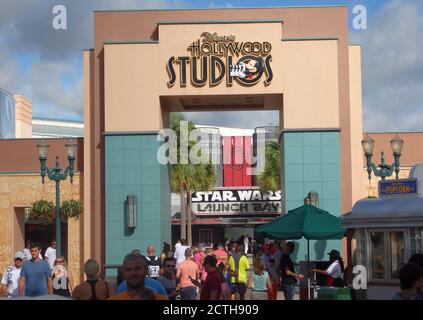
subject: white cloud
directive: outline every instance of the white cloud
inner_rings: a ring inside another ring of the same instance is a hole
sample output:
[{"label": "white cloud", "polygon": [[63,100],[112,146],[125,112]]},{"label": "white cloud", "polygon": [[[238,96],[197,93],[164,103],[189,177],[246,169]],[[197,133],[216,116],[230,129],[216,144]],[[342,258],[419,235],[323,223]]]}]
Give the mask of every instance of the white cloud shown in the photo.
[{"label": "white cloud", "polygon": [[[383,2],[380,11],[368,17],[368,30],[356,31],[351,34],[351,42],[362,44],[363,95],[364,127],[365,131],[423,131],[423,1],[413,0],[392,0]],[[201,122],[203,118],[212,125],[214,120],[216,125],[239,126],[250,128],[256,126],[258,122],[265,122],[258,125],[265,124],[274,117],[270,114],[263,113],[262,117],[237,114],[235,116],[227,117],[220,115],[187,115],[194,121]],[[209,7],[222,7],[221,3],[215,2],[209,2]],[[256,124],[251,124],[252,119]]]},{"label": "white cloud", "polygon": [[[67,30],[53,30],[52,21],[54,17],[52,10],[55,5],[59,4],[57,0],[45,0],[41,1],[25,0],[1,0],[0,9],[0,87],[10,92],[27,96],[33,103],[33,115],[38,116],[48,116],[58,118],[65,118],[82,119],[83,110],[82,69],[82,50],[92,47],[93,27],[93,9],[132,9],[173,8],[185,6],[185,2],[181,0],[63,0],[59,2],[67,8]],[[22,60],[18,59],[23,55],[36,56],[37,60],[31,63],[22,71]],[[69,80],[63,82],[64,77]]]},{"label": "white cloud", "polygon": [[[97,9],[106,9],[179,8],[187,5],[183,0],[63,0],[59,2],[68,8],[68,31],[55,31],[51,25],[53,16],[51,9],[58,4],[57,0],[43,0],[42,2],[30,0],[1,0],[0,17],[0,87],[14,93],[27,95],[33,101],[34,115],[49,115],[55,117],[67,116],[82,119],[82,113],[82,49],[92,47],[92,10]],[[386,131],[423,130],[423,2],[415,0],[392,0],[386,2],[380,11],[370,18],[367,31],[352,32],[351,41],[362,44],[363,66],[364,125],[367,131]],[[215,125],[251,128],[260,125],[265,125],[275,118],[274,113],[256,113],[253,122],[249,114],[237,113],[236,117],[220,113],[186,114],[194,121]],[[28,53],[39,57],[24,73],[20,73],[21,65],[17,57]],[[209,2],[209,7],[218,7],[231,6],[230,2]],[[64,76],[72,81],[66,87],[61,80]]]},{"label": "white cloud", "polygon": [[[3,51],[0,54],[0,86],[15,94],[20,94],[25,96],[32,100],[33,104],[33,113],[37,116],[45,116],[57,118],[64,118],[81,119],[82,111],[82,80],[79,74],[76,70],[78,64],[74,62],[37,62],[32,64],[24,74],[19,73],[20,68],[19,63],[16,59],[11,59],[12,53]],[[61,79],[65,75],[73,79],[66,87]]]},{"label": "white cloud", "polygon": [[393,0],[386,3],[379,12],[369,21],[368,30],[355,32],[351,36],[352,41],[362,45],[362,57],[364,112],[364,127],[366,131],[412,131],[416,130],[423,131],[423,6],[423,2],[410,0]]}]

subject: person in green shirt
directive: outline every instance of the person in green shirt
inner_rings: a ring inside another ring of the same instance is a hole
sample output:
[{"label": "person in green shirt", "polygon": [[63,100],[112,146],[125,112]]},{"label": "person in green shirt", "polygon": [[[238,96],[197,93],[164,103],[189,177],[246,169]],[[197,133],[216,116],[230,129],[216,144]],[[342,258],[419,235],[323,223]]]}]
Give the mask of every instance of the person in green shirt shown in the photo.
[{"label": "person in green shirt", "polygon": [[235,300],[245,300],[245,295],[247,288],[247,273],[250,268],[250,266],[247,258],[244,254],[244,245],[240,245],[236,247],[235,254],[229,257],[229,263],[231,278],[231,282],[233,285],[233,289],[237,299]]}]

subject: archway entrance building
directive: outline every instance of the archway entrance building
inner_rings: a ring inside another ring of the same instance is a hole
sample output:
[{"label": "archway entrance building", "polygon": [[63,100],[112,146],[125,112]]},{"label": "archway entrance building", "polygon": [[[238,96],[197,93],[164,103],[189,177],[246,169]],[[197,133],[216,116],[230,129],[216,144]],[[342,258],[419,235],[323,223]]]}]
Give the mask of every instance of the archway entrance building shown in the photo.
[{"label": "archway entrance building", "polygon": [[[324,7],[186,10],[116,11],[100,11],[94,13],[94,49],[84,51],[85,183],[84,187],[85,211],[84,220],[85,258],[94,257],[104,265],[120,264],[125,254],[135,248],[143,250],[152,243],[159,251],[163,241],[171,242],[170,195],[168,168],[157,163],[157,151],[161,142],[157,141],[157,131],[167,127],[169,111],[279,110],[283,159],[282,178],[286,210],[302,205],[303,198],[311,191],[319,192],[320,206],[334,214],[350,212],[353,202],[361,196],[362,172],[360,141],[362,136],[361,97],[360,48],[348,44],[348,20],[347,7]],[[125,218],[125,202],[129,194],[136,195],[137,213],[137,227],[127,230]],[[326,245],[331,248],[341,248],[340,242]]]}]

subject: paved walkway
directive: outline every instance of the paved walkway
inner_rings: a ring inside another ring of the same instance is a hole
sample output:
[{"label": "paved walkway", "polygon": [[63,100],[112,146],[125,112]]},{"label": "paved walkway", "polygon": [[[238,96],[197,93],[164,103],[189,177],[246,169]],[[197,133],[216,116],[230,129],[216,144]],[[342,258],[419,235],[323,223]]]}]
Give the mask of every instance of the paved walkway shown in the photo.
[{"label": "paved walkway", "polygon": [[[282,291],[278,291],[277,300],[285,300],[284,295]],[[252,271],[253,265],[252,258],[252,254],[247,254],[248,260],[250,264],[251,269]],[[251,291],[252,290],[247,290],[246,297],[247,301],[248,300],[250,299]],[[298,293],[294,295],[294,300],[299,300],[299,293]]]}]

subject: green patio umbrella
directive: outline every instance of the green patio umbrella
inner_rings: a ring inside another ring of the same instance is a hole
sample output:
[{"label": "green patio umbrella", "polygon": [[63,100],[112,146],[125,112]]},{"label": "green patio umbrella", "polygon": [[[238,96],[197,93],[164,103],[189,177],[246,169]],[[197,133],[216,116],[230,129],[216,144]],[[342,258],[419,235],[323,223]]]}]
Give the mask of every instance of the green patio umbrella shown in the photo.
[{"label": "green patio umbrella", "polygon": [[319,240],[342,239],[345,233],[345,230],[342,226],[341,219],[332,215],[328,212],[311,205],[303,205],[303,206],[296,208],[268,223],[260,226],[256,228],[256,231],[266,234],[269,238],[278,239],[300,239],[304,237],[309,240]]},{"label": "green patio umbrella", "polygon": [[[274,239],[289,239],[291,240],[304,238],[307,239],[307,249],[308,269],[310,269],[309,262],[310,253],[309,252],[309,240],[325,240],[342,239],[345,234],[345,230],[342,226],[341,219],[332,215],[326,211],[309,204],[304,205],[292,210],[278,218],[266,224],[260,226],[256,228],[257,232],[263,233],[268,237]],[[309,298],[310,300],[310,283],[308,274],[307,273]]]}]

